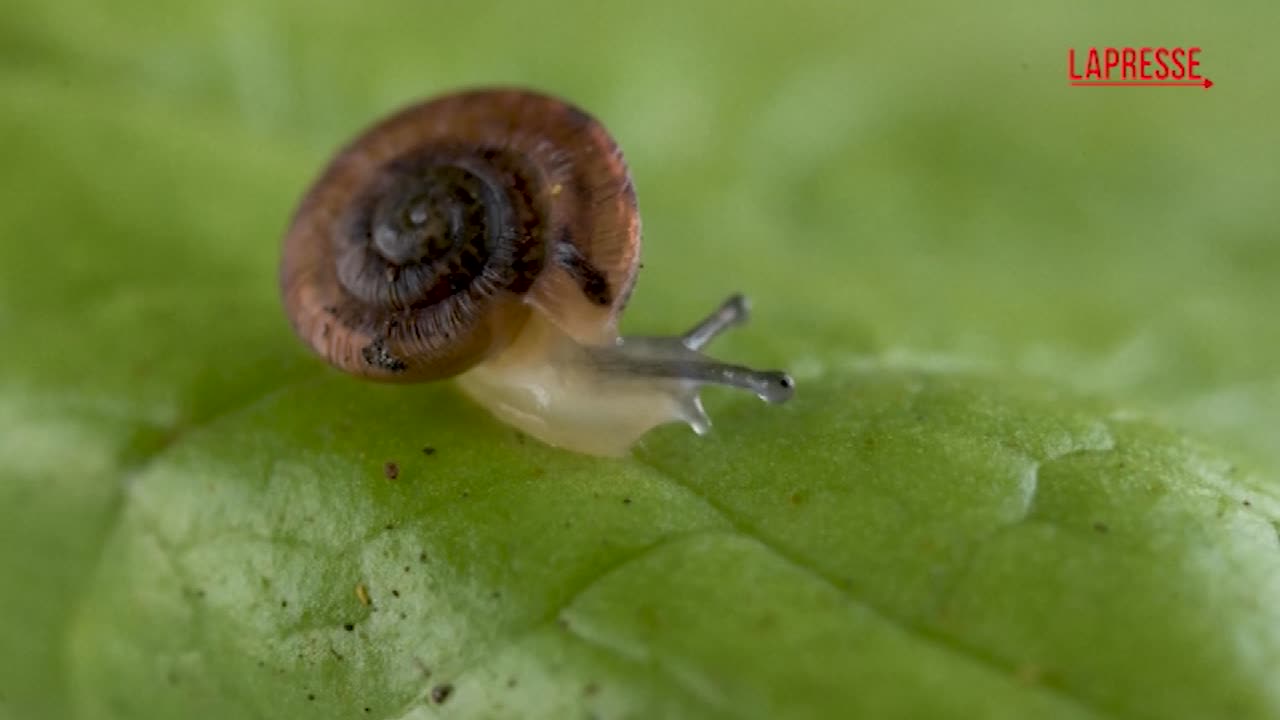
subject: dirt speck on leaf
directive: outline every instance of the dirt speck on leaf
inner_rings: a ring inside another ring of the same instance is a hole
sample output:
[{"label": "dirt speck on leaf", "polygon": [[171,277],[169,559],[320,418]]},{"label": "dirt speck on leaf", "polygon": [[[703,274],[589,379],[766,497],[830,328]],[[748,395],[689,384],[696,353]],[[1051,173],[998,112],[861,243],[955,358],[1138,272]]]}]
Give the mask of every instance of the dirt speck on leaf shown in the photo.
[{"label": "dirt speck on leaf", "polygon": [[453,686],[447,683],[437,685],[431,689],[431,699],[437,704],[443,704],[449,698],[453,691]]},{"label": "dirt speck on leaf", "polygon": [[400,471],[398,464],[392,461],[384,463],[384,476],[389,480],[395,480],[399,477]]},{"label": "dirt speck on leaf", "polygon": [[426,446],[422,448],[423,455],[432,456],[436,453],[436,448],[432,446]]},{"label": "dirt speck on leaf", "polygon": [[1109,531],[1109,527],[1106,523],[1100,522],[1096,522],[1093,524],[1093,528],[1096,532],[1105,534]]}]

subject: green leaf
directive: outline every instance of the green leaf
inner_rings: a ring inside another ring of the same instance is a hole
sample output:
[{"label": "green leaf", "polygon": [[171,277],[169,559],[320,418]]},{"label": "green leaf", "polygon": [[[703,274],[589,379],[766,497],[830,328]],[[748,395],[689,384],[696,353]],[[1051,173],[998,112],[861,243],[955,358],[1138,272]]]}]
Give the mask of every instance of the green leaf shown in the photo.
[{"label": "green leaf", "polygon": [[[967,9],[675,2],[430,7],[404,2],[349,5],[126,1],[105,6],[23,0],[0,21],[0,349],[0,617],[0,718],[296,717],[944,717],[1271,718],[1280,709],[1280,327],[1274,322],[1280,159],[1265,63],[1276,7],[1259,1],[1212,14],[1181,0],[1151,13],[1102,3],[1031,11],[1016,3]],[[716,430],[703,439],[678,426],[655,430],[627,460],[599,460],[547,448],[497,423],[448,384],[388,388],[341,376],[307,355],[284,323],[275,289],[279,236],[298,196],[333,149],[383,112],[425,95],[487,81],[526,84],[567,95],[605,120],[628,154],[645,214],[645,268],[625,328],[639,333],[679,330],[734,289],[752,296],[757,317],[714,348],[719,356],[794,370],[799,394],[780,408],[724,393],[707,397]],[[1066,49],[1111,43],[1198,44],[1213,89],[1068,89],[1061,74]]]}]

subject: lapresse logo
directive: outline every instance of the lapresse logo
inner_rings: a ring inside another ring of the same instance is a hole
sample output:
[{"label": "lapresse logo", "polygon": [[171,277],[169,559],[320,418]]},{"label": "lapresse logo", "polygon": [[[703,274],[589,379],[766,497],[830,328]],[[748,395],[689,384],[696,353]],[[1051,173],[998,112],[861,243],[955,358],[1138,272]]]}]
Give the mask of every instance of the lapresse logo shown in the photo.
[{"label": "lapresse logo", "polygon": [[1067,61],[1069,85],[1076,87],[1200,87],[1207,89],[1215,84],[1200,73],[1202,48],[1196,47],[1091,47],[1079,53],[1075,48],[1068,48]]}]

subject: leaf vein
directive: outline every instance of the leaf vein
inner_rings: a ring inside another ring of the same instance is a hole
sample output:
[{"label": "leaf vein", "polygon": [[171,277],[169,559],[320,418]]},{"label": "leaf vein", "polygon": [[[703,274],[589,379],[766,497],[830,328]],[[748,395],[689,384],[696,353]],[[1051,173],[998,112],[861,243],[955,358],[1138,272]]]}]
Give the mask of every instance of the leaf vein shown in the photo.
[{"label": "leaf vein", "polygon": [[[743,536],[752,539],[784,561],[837,592],[849,602],[863,608],[910,635],[1012,681],[1017,675],[1017,669],[1013,664],[980,649],[961,643],[956,639],[896,616],[868,600],[854,595],[849,589],[796,554],[778,545],[735,517],[726,509],[669,470],[651,461],[636,457],[637,461],[648,466],[676,485],[696,496],[719,513],[732,528]],[[1061,686],[1042,682],[1035,687],[1092,715],[1103,718],[1117,716],[1114,712],[1105,710],[1092,700]]]}]

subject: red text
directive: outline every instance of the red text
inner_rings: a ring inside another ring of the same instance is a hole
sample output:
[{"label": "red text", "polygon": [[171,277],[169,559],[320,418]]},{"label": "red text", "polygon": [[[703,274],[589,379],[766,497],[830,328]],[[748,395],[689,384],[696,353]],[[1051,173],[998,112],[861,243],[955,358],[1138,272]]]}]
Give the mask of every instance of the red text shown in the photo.
[{"label": "red text", "polygon": [[1123,80],[1146,81],[1168,80],[1179,81],[1199,81],[1205,79],[1196,71],[1200,64],[1198,56],[1202,48],[1106,47],[1102,48],[1090,47],[1085,56],[1083,73],[1078,72],[1077,56],[1074,48],[1068,50],[1068,70],[1070,80],[1091,80],[1106,81]]}]

